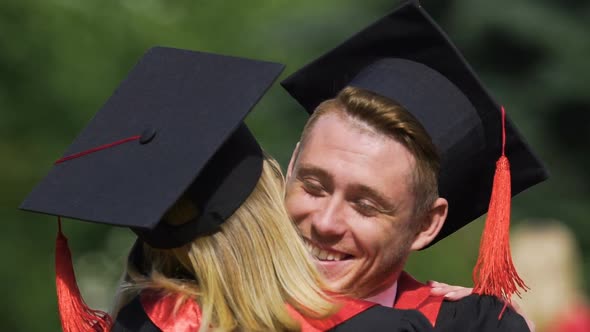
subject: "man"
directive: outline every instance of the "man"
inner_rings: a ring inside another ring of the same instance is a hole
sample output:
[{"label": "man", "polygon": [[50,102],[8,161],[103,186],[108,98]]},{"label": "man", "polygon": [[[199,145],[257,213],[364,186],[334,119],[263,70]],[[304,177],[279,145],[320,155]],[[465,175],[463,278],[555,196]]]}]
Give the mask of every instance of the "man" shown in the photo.
[{"label": "man", "polygon": [[335,289],[388,306],[419,309],[439,330],[460,331],[528,331],[525,320],[494,297],[473,295],[456,302],[448,302],[430,294],[430,289],[412,279],[403,269],[409,254],[433,244],[486,212],[490,198],[495,161],[503,152],[502,130],[507,136],[506,152],[512,163],[512,194],[517,193],[545,179],[546,171],[509,121],[504,130],[499,108],[453,45],[417,2],[411,1],[289,77],[282,84],[312,115],[293,154],[289,167],[286,200],[287,209],[299,227],[318,266]]}]

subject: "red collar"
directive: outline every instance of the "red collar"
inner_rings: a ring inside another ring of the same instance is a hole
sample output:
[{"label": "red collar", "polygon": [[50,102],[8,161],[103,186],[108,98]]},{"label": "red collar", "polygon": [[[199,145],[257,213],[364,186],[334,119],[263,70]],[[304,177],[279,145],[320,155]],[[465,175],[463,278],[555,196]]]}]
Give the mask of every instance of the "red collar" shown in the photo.
[{"label": "red collar", "polygon": [[343,297],[339,299],[339,304],[343,307],[335,314],[326,319],[312,319],[301,316],[301,314],[289,306],[288,309],[291,315],[301,323],[301,332],[316,332],[328,330],[338,325],[372,307],[377,305],[376,303],[352,298]]},{"label": "red collar", "polygon": [[[152,291],[143,291],[140,296],[140,301],[145,312],[154,325],[164,332],[197,332],[200,326],[201,318],[201,310],[195,300],[188,299],[176,309],[178,295],[162,295]],[[375,303],[362,300],[347,298],[343,298],[339,300],[342,307],[338,312],[327,319],[312,319],[304,317],[290,306],[286,306],[290,314],[301,323],[301,332],[315,332],[328,330],[342,323],[352,317],[376,305]]]},{"label": "red collar", "polygon": [[444,298],[441,296],[432,296],[430,293],[431,287],[419,282],[403,270],[398,279],[398,285],[396,302],[394,304],[394,308],[401,309],[412,309],[419,310],[430,322],[434,326]]},{"label": "red collar", "polygon": [[153,324],[157,326],[162,332],[197,332],[200,326],[202,313],[196,301],[188,298],[180,306],[176,307],[179,296],[174,294],[164,295],[155,291],[145,290],[140,293],[140,301],[145,312]]}]

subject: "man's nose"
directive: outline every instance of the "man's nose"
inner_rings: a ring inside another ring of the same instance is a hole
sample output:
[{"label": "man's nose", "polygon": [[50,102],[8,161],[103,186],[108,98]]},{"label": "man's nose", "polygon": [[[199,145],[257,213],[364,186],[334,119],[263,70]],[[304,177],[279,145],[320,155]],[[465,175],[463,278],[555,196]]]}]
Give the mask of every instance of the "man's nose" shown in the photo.
[{"label": "man's nose", "polygon": [[332,198],[320,207],[313,216],[312,223],[312,232],[321,237],[337,237],[341,235],[345,232],[346,226],[343,216],[343,206],[342,201],[336,198]]}]

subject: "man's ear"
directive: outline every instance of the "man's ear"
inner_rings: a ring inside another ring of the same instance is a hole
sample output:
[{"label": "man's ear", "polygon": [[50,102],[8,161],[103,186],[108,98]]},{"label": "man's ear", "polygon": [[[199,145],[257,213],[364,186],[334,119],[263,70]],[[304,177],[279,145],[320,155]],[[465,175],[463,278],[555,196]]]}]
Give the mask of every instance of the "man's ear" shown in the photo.
[{"label": "man's ear", "polygon": [[423,226],[418,231],[410,249],[413,251],[419,250],[423,248],[433,241],[442,228],[446,219],[448,211],[448,203],[446,199],[438,197],[429,212],[423,218],[428,219],[419,221]]},{"label": "man's ear", "polygon": [[297,142],[295,149],[293,151],[288,167],[287,171],[286,182],[289,182],[293,173],[293,169],[295,166],[296,162],[299,152],[300,142]]}]

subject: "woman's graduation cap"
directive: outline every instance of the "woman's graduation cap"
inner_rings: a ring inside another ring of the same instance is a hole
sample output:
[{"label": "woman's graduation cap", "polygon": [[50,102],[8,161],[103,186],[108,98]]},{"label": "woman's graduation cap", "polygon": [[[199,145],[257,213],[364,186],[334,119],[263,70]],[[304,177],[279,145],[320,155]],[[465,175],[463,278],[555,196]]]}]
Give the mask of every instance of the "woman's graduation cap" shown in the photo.
[{"label": "woman's graduation cap", "polygon": [[[334,97],[347,85],[369,90],[398,102],[418,119],[430,135],[441,157],[441,167],[439,179],[439,194],[449,201],[448,217],[434,243],[454,232],[490,210],[483,237],[478,265],[479,275],[475,290],[505,298],[518,291],[506,282],[506,277],[524,286],[513,270],[509,249],[508,236],[510,197],[548,178],[547,171],[526,143],[513,124],[507,118],[504,129],[503,113],[464,58],[441,29],[416,1],[407,1],[391,13],[293,74],[281,83],[285,89],[310,113],[323,101]],[[512,184],[506,158],[501,158],[501,178],[494,187],[496,197],[490,201],[496,161],[504,152],[504,131],[506,156],[511,160]]]},{"label": "woman's graduation cap", "polygon": [[[131,228],[144,241],[156,248],[176,248],[201,235],[213,233],[247,199],[258,181],[262,170],[262,152],[256,141],[242,121],[268,89],[283,69],[280,64],[178,49],[156,47],[147,51],[109,99],[44,178],[25,199],[19,208],[24,210]],[[110,322],[103,322],[106,315],[91,310],[83,302],[76,286],[66,241],[60,230],[56,259],[58,298],[64,331],[95,331],[96,327],[107,328]],[[167,211],[184,194],[198,207],[199,215],[194,220],[175,226],[160,222]]]}]

